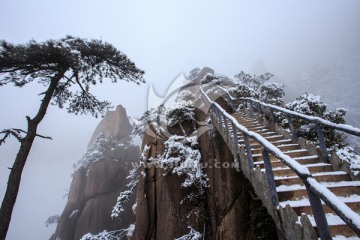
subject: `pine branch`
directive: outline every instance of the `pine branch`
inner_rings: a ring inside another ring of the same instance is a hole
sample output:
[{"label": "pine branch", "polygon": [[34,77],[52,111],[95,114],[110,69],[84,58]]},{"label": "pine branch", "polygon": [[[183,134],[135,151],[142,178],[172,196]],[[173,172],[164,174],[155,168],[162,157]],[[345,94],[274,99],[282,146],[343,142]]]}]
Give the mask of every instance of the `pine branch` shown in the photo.
[{"label": "pine branch", "polygon": [[[0,139],[0,145],[6,142],[4,141],[11,136],[15,137],[19,142],[22,142],[24,138],[21,134],[23,134],[22,133],[26,135],[28,132],[24,130],[16,128],[11,128],[13,129],[4,129],[4,130],[0,132],[0,136],[1,134],[5,135]],[[48,136],[40,135],[41,134],[36,134],[36,136],[42,138],[52,140],[52,137]]]}]

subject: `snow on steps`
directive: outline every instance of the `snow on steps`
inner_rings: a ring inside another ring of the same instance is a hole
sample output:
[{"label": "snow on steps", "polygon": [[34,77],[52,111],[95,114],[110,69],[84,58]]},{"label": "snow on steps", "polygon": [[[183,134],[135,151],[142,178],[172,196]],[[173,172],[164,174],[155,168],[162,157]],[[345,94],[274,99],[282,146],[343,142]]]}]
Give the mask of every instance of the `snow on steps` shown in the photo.
[{"label": "snow on steps", "polygon": [[[341,171],[336,171],[338,172],[326,172],[316,173],[312,175],[317,181],[322,182],[326,182],[345,181],[350,181],[350,179],[349,175],[345,172]],[[293,185],[297,184],[300,185],[304,185],[302,181],[296,176],[278,176],[280,177],[275,177],[275,182],[277,186],[284,185]]]},{"label": "snow on steps", "polygon": [[[360,212],[360,181],[351,181],[347,173],[340,171],[333,171],[331,165],[321,162],[317,155],[310,155],[306,149],[301,149],[298,144],[293,144],[291,140],[287,139],[283,136],[271,131],[261,124],[256,120],[246,117],[238,116],[234,116],[238,122],[252,131],[256,132],[264,137],[278,148],[301,164],[307,167],[315,179],[325,186],[337,196],[352,209],[356,212]],[[307,214],[312,225],[317,230],[305,187],[303,183],[292,170],[279,160],[271,156],[271,162],[280,203],[280,206],[284,207],[287,205],[291,206],[300,219],[301,214]],[[353,231],[345,224],[341,218],[334,214],[332,210],[323,203],[324,208],[332,236],[336,239],[359,239]],[[261,171],[264,172],[264,163],[262,159],[262,148],[258,143],[249,138],[252,151],[254,163],[255,167],[260,167]],[[240,146],[245,144],[241,133],[238,133]],[[229,125],[230,132],[232,133],[232,126]]]}]

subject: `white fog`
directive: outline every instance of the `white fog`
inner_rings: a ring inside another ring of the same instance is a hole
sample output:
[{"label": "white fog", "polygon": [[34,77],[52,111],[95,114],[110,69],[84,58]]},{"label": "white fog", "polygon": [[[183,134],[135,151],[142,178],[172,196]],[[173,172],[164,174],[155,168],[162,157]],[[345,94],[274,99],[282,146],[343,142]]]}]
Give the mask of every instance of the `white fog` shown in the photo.
[{"label": "white fog", "polygon": [[[348,109],[348,123],[359,127],[360,109],[359,105],[360,73],[360,1],[355,0],[339,1],[335,0],[307,1],[238,1],[234,0],[218,1],[212,0],[184,1],[125,1],[121,0],[87,1],[3,0],[0,9],[0,39],[15,43],[24,43],[32,39],[40,42],[49,39],[57,39],[70,35],[92,39],[101,39],[112,44],[126,54],[139,68],[144,70],[146,83],[139,86],[130,82],[106,83],[92,87],[93,93],[103,99],[111,101],[114,106],[121,104],[126,108],[129,116],[139,117],[146,110],[148,89],[151,84],[159,95],[163,95],[174,79],[182,73],[186,74],[195,67],[211,67],[218,73],[232,77],[242,70],[246,72],[260,74],[267,70],[275,75],[274,80],[285,84],[286,100],[291,100],[306,92],[321,95],[323,101],[333,108],[344,107]],[[66,194],[70,186],[73,163],[80,159],[99,120],[90,116],[77,116],[69,114],[63,109],[51,106],[38,132],[43,135],[51,136],[54,140],[36,139],[24,171],[20,190],[7,239],[49,239],[56,226],[46,227],[44,222],[50,215],[61,214],[66,202]],[[41,86],[35,83],[19,89],[10,85],[0,87],[0,130],[8,128],[24,128],[26,123],[25,115],[34,116],[40,103]],[[19,145],[15,139],[10,138],[0,148],[0,197],[4,195],[8,175]]]}]

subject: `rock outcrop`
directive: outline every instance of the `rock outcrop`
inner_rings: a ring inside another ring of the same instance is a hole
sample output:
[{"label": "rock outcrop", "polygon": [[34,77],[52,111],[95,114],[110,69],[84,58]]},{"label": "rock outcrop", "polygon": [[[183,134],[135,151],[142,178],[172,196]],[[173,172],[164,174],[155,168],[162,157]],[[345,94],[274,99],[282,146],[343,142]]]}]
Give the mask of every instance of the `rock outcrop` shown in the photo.
[{"label": "rock outcrop", "polygon": [[129,122],[128,117],[126,113],[126,109],[124,108],[120,105],[118,105],[115,111],[107,111],[104,117],[98,125],[95,130],[89,142],[88,147],[90,147],[101,132],[103,134],[107,137],[115,137],[119,139],[124,139],[129,138],[130,135],[132,131],[132,127],[130,123]]},{"label": "rock outcrop", "polygon": [[[181,187],[184,177],[173,174],[165,175],[163,169],[152,166],[141,170],[144,174],[137,188],[137,201],[135,225],[135,230],[131,239],[176,239],[188,234],[191,228],[205,235],[205,239],[276,239],[277,235],[275,225],[260,201],[256,196],[250,184],[243,175],[230,165],[234,162],[233,156],[219,134],[213,129],[199,137],[199,145],[205,170],[209,180],[209,187],[204,195],[191,201],[186,201],[186,196],[190,195],[192,190]],[[144,139],[143,148],[148,145],[147,159],[154,159],[165,151],[164,141],[147,136]],[[222,167],[216,163],[221,161],[222,165],[227,162],[229,167]]]},{"label": "rock outcrop", "polygon": [[97,234],[105,230],[109,231],[126,228],[128,227],[133,217],[131,207],[134,201],[132,200],[124,206],[125,213],[121,214],[119,218],[112,219],[111,214],[120,192],[125,191],[127,182],[126,178],[129,174],[129,171],[133,168],[132,163],[139,161],[140,153],[139,147],[130,143],[131,139],[130,135],[132,130],[125,110],[122,106],[118,106],[115,111],[108,111],[97,127],[90,141],[88,151],[84,156],[75,166],[76,170],[74,172],[67,203],[58,223],[56,231],[50,239],[61,239],[66,240],[75,239],[79,239],[85,234],[89,233]]},{"label": "rock outcrop", "polygon": [[[195,121],[181,120],[176,124],[166,130],[173,134],[180,135],[185,132],[184,141],[192,136],[198,139],[190,145],[201,153],[202,175],[207,177],[207,187],[203,193],[199,194],[200,190],[195,187],[184,187],[184,181],[187,176],[174,168],[167,170],[167,166],[160,166],[158,160],[165,157],[164,153],[169,153],[168,139],[164,139],[160,136],[154,138],[152,134],[145,135],[142,146],[145,165],[139,170],[139,182],[136,196],[137,202],[135,222],[135,229],[130,239],[175,239],[185,237],[181,239],[222,239],[277,239],[277,234],[274,222],[256,195],[247,179],[233,165],[234,161],[232,153],[218,132],[208,124],[205,132],[199,130],[207,120],[206,114],[202,111],[201,101],[197,101],[193,110]],[[205,68],[200,73],[198,78],[193,82],[200,82],[200,78],[204,77],[207,73],[214,73],[211,69]],[[227,108],[225,99],[218,99],[217,102]],[[190,85],[189,88],[181,90],[193,91],[199,89]],[[181,150],[170,156],[177,158]],[[187,157],[180,156],[182,160]],[[188,197],[196,195],[192,198]]]}]

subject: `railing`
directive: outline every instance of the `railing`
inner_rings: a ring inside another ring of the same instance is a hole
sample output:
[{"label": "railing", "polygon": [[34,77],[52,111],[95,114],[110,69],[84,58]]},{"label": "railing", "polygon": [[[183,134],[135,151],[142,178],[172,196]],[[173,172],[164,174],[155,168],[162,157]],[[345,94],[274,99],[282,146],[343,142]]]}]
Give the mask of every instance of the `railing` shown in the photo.
[{"label": "railing", "polygon": [[[215,115],[221,129],[225,127],[228,144],[233,146],[236,154],[240,152],[238,141],[238,131],[240,131],[243,135],[246,153],[250,172],[254,172],[254,165],[249,138],[253,139],[263,147],[262,153],[271,197],[272,203],[276,209],[279,205],[278,195],[276,190],[276,186],[271,165],[270,154],[276,157],[291,169],[292,169],[305,185],[314,217],[319,233],[321,239],[331,239],[331,236],[324,210],[322,205],[321,200],[341,218],[359,237],[360,235],[360,216],[350,208],[328,189],[316,181],[311,175],[308,168],[298,163],[260,135],[239,124],[237,120],[225,111],[221,106],[210,99],[202,89],[200,89],[201,98],[209,108]],[[233,136],[233,143],[229,142],[230,130],[228,125],[231,125]],[[305,117],[307,119],[308,116],[301,114],[301,117]],[[322,120],[321,124],[325,124]]]},{"label": "railing", "polygon": [[332,129],[341,131],[356,136],[360,136],[360,129],[349,125],[343,124],[337,124],[321,118],[319,117],[310,116],[296,112],[274,105],[261,102],[261,101],[250,98],[239,98],[243,101],[243,105],[247,105],[248,101],[250,106],[250,114],[253,115],[255,109],[262,114],[265,108],[269,109],[271,114],[270,116],[271,120],[271,123],[274,127],[275,121],[274,111],[276,111],[284,113],[288,119],[290,131],[292,132],[293,139],[295,140],[297,133],[294,127],[292,122],[292,118],[296,118],[304,120],[315,125],[315,129],[318,137],[319,143],[320,148],[322,156],[325,162],[329,162],[329,156],[326,145],[323,131],[323,127],[327,127]]}]

